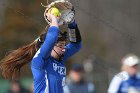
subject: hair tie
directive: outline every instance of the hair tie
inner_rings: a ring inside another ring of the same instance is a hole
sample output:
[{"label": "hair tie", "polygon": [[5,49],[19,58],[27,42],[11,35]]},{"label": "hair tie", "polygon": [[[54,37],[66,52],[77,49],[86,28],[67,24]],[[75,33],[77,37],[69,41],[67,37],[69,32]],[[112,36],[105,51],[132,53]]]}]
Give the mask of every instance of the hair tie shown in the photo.
[{"label": "hair tie", "polygon": [[34,42],[36,42],[36,44],[39,40],[40,43],[41,41],[39,36],[37,39],[36,38]]}]

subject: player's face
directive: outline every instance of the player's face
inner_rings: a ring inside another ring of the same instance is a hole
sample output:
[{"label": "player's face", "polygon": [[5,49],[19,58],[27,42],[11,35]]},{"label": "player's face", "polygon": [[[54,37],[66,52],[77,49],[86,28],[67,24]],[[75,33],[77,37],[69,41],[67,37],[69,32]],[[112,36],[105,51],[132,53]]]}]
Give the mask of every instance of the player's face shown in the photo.
[{"label": "player's face", "polygon": [[138,71],[138,65],[135,65],[131,67],[128,67],[128,73],[131,75],[135,75]]},{"label": "player's face", "polygon": [[66,41],[60,41],[55,45],[54,50],[60,55],[62,55],[66,50],[65,45],[66,47]]}]

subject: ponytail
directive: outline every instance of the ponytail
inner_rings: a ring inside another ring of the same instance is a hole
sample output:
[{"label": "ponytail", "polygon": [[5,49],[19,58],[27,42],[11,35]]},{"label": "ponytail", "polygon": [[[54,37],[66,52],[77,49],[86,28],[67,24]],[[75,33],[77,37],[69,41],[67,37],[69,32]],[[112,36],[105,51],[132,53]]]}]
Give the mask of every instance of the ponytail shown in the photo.
[{"label": "ponytail", "polygon": [[45,31],[41,33],[41,35],[33,42],[20,48],[16,50],[11,51],[8,55],[4,56],[6,57],[2,59],[0,63],[0,69],[2,70],[2,74],[4,78],[9,79],[19,79],[20,74],[20,70],[22,67],[30,62],[31,62],[32,59],[36,52],[41,46],[45,39],[48,28],[47,26],[45,30]]},{"label": "ponytail", "polygon": [[4,57],[1,61],[0,67],[2,71],[2,76],[3,74],[4,78],[9,79],[15,79],[19,78],[20,74],[20,70],[22,66],[23,67],[25,64],[29,63],[35,54],[36,52],[36,43],[34,42],[30,44],[22,47],[16,50],[14,50],[7,55],[6,54],[5,59]]}]

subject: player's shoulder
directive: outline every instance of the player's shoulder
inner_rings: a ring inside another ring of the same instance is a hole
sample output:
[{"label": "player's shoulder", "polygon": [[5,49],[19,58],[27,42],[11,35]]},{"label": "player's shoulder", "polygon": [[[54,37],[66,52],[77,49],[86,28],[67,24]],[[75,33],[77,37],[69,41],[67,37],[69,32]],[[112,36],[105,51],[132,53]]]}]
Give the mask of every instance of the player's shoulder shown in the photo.
[{"label": "player's shoulder", "polygon": [[114,79],[121,80],[123,81],[128,80],[129,76],[127,72],[125,71],[123,71],[119,73],[114,76]]}]

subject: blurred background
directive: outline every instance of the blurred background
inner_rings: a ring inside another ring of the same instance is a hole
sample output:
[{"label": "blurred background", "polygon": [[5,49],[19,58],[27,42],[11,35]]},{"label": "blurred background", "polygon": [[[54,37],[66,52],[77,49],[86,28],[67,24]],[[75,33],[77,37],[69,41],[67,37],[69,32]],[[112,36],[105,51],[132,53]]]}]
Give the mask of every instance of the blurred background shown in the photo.
[{"label": "blurred background", "polygon": [[[128,53],[133,53],[140,56],[140,47],[139,49],[140,43],[139,44],[140,36],[140,7],[140,0],[68,0],[74,5],[76,12],[76,20],[79,26],[82,35],[83,41],[83,47],[80,52],[79,52],[70,59],[68,61],[66,65],[68,66],[67,73],[69,70],[69,66],[74,63],[79,63],[83,64],[86,72],[86,79],[89,81],[94,83],[96,88],[97,93],[107,93],[108,86],[113,75],[120,71],[121,58]],[[41,6],[41,2],[42,4],[47,5],[47,0],[0,0],[0,57],[1,60],[5,55],[7,53],[22,46],[30,43],[35,40],[40,33],[45,29],[47,23],[44,19],[43,15],[45,8]],[[22,84],[28,89],[32,84],[32,76],[30,68],[30,64],[22,68],[21,79]],[[9,81],[2,78],[0,74],[0,93],[4,93],[9,87]],[[48,1],[51,2],[52,0]]]}]

